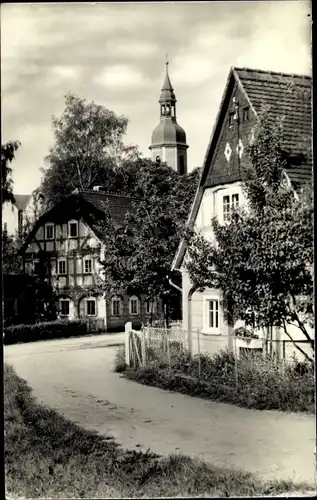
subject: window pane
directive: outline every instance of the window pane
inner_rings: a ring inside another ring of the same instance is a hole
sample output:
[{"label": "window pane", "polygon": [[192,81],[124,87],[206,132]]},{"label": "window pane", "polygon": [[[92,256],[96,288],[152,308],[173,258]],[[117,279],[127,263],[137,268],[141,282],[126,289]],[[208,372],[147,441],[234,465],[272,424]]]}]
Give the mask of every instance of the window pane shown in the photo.
[{"label": "window pane", "polygon": [[71,223],[69,225],[70,234],[70,237],[77,237],[77,223],[75,222]]},{"label": "window pane", "polygon": [[93,300],[87,300],[87,315],[91,315],[91,316],[95,315],[95,301]]},{"label": "window pane", "polygon": [[232,206],[235,207],[239,205],[239,196],[238,194],[234,194],[233,196],[232,194]]},{"label": "window pane", "polygon": [[33,270],[34,274],[38,274],[36,275],[40,274],[40,262],[36,261],[33,264]]},{"label": "window pane", "polygon": [[61,311],[61,315],[66,316],[70,315],[69,314],[69,301],[67,300],[62,300],[60,301]]},{"label": "window pane", "polygon": [[47,225],[46,227],[45,225],[46,231],[46,239],[53,239],[54,237],[54,226],[52,225]]},{"label": "window pane", "polygon": [[64,275],[65,273],[66,275],[66,261],[62,260],[64,261],[58,261],[58,274]]},{"label": "window pane", "polygon": [[228,196],[224,196],[223,199],[223,217],[224,221],[227,221],[229,217],[230,211],[230,197]]},{"label": "window pane", "polygon": [[90,259],[85,259],[84,264],[84,272],[87,273],[91,273],[92,271],[92,260]]}]

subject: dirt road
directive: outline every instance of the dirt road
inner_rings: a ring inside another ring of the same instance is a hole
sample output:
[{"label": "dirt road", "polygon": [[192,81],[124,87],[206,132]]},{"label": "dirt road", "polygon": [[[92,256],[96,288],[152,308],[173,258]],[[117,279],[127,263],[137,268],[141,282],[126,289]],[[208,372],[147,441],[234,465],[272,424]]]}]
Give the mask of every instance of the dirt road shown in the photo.
[{"label": "dirt road", "polygon": [[116,349],[115,345],[123,342],[124,334],[117,334],[11,346],[5,347],[5,361],[13,365],[19,375],[27,380],[38,399],[86,428],[113,435],[126,448],[151,449],[160,454],[165,454],[181,452],[193,456],[200,457],[216,465],[239,468],[255,473],[264,479],[277,478],[302,480],[314,483],[314,450],[315,420],[313,416],[296,414],[285,414],[274,411],[248,410],[229,405],[211,402],[140,385],[132,381],[128,381],[112,371]]}]

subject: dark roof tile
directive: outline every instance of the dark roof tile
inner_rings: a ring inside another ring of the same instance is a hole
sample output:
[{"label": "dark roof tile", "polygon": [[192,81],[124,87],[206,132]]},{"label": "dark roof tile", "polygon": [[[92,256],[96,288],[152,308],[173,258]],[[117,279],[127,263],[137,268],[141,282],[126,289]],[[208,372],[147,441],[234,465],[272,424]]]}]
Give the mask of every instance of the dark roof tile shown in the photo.
[{"label": "dark roof tile", "polygon": [[284,132],[284,147],[291,155],[303,153],[305,155],[305,159],[300,167],[290,166],[288,173],[292,181],[304,182],[309,181],[312,177],[312,155],[311,151],[312,119],[311,94],[312,82],[311,77],[307,76],[282,73],[244,68],[233,68],[238,77],[248,97],[256,112],[259,113],[263,105],[269,106],[272,117],[277,117],[284,118],[283,124]]}]

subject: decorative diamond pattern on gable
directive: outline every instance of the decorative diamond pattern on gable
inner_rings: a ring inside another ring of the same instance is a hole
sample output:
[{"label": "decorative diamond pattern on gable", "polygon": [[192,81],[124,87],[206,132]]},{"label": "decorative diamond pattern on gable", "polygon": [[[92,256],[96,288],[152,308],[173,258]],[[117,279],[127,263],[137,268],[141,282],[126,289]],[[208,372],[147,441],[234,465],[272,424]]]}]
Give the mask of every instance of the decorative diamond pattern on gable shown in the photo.
[{"label": "decorative diamond pattern on gable", "polygon": [[229,162],[230,161],[231,153],[232,155],[232,150],[229,143],[227,142],[224,153],[227,161]]},{"label": "decorative diamond pattern on gable", "polygon": [[236,148],[236,151],[240,159],[241,159],[243,154],[244,148],[241,138],[239,138],[239,140],[238,144]]}]

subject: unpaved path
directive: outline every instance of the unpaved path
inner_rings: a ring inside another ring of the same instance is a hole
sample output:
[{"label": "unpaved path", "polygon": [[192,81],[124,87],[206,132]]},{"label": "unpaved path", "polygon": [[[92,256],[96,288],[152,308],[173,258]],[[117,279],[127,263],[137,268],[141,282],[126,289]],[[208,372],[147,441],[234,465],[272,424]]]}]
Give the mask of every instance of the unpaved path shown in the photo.
[{"label": "unpaved path", "polygon": [[302,414],[286,414],[274,411],[249,410],[225,404],[212,402],[141,385],[123,378],[112,371],[116,348],[110,345],[123,342],[123,334],[43,342],[5,347],[5,361],[13,365],[19,376],[25,378],[33,389],[36,397],[46,405],[56,408],[62,414],[88,429],[95,429],[102,433],[112,434],[125,448],[151,449],[160,454],[165,454],[181,452],[195,457],[200,457],[216,465],[240,468],[257,474],[263,478],[276,478],[303,480],[314,484],[314,451],[315,417]]}]

